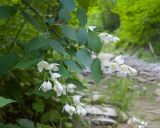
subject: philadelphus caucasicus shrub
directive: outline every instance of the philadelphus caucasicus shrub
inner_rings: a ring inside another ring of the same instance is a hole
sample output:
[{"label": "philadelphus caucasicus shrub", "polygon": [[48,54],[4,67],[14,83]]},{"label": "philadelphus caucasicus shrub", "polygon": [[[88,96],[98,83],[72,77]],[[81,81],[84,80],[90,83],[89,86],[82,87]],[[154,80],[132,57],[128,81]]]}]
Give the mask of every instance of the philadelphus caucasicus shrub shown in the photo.
[{"label": "philadelphus caucasicus shrub", "polygon": [[[52,90],[54,90],[59,98],[61,96],[63,95],[67,97],[67,99],[69,98],[69,103],[67,103],[65,104],[62,112],[64,111],[68,113],[71,117],[73,114],[77,114],[83,116],[87,115],[86,114],[86,111],[83,104],[80,102],[81,96],[79,95],[72,96],[72,98],[71,100],[68,96],[68,93],[74,94],[76,87],[77,86],[72,83],[67,84],[65,83],[60,82],[61,76],[57,71],[59,70],[59,64],[55,63],[49,63],[46,61],[42,60],[42,61],[38,63],[38,71],[44,75],[46,75],[45,76],[44,80],[39,89],[43,89],[41,90],[45,92]],[[114,73],[115,71],[117,75],[121,77],[124,77],[128,75],[132,76],[137,74],[137,71],[133,68],[123,63],[125,62],[123,56],[120,55],[112,59],[104,53],[100,53],[99,52],[98,57],[101,62],[101,68],[103,69],[106,67],[108,67],[108,72],[110,73]],[[115,37],[107,33],[101,33],[99,36],[101,40],[104,44],[105,45],[119,41],[119,37]],[[91,31],[95,31],[93,30],[97,27],[91,26],[90,27]],[[47,74],[47,81],[45,80],[46,76]],[[49,73],[49,77],[48,75]]]},{"label": "philadelphus caucasicus shrub", "polygon": [[[45,72],[48,71],[50,75],[49,77],[48,75],[48,79],[46,82],[44,79],[44,81],[41,85],[39,89],[43,89],[41,90],[45,92],[52,90],[54,90],[57,94],[58,97],[62,96],[60,95],[65,95],[68,99],[67,93],[74,93],[74,92],[76,88],[76,86],[75,85],[71,83],[66,85],[65,83],[61,83],[58,79],[62,77],[61,76],[59,73],[55,73],[60,69],[58,68],[59,64],[55,63],[53,63],[49,64],[49,63],[43,60],[40,62],[39,62],[37,66],[38,66],[38,70],[41,74],[44,70]],[[79,114],[77,115],[85,116],[86,114],[86,112],[84,108],[83,109],[83,105],[80,101],[81,97],[80,95],[75,95],[74,97],[73,95],[73,100],[71,101],[70,99],[70,104],[66,103],[66,104],[63,109],[63,111],[65,111],[70,115],[72,116],[74,114]]]}]

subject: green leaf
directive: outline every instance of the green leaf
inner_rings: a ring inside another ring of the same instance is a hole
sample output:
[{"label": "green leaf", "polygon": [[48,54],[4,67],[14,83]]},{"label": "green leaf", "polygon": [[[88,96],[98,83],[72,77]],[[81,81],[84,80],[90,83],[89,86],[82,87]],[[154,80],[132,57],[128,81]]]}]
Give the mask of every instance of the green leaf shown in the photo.
[{"label": "green leaf", "polygon": [[83,49],[79,49],[77,53],[76,52],[76,57],[79,63],[86,67],[92,68],[91,67],[92,59],[90,54],[87,50]]},{"label": "green leaf", "polygon": [[102,79],[102,75],[101,64],[100,60],[97,58],[95,59],[94,59],[91,66],[91,70],[92,76],[96,83],[98,84],[98,82]]},{"label": "green leaf", "polygon": [[78,30],[77,35],[77,40],[80,44],[81,45],[85,44],[87,42],[87,38],[88,34],[86,30],[83,28],[82,28]]},{"label": "green leaf", "polygon": [[64,54],[66,54],[66,52],[64,48],[61,44],[61,43],[55,40],[50,40],[50,42],[49,43],[52,48],[59,53]]},{"label": "green leaf", "polygon": [[54,109],[53,109],[51,110],[50,111],[43,114],[41,120],[41,121],[45,123],[46,122],[54,120],[54,121],[58,121],[58,123],[61,118],[60,112],[58,110]]},{"label": "green leaf", "polygon": [[63,8],[64,8],[70,12],[74,10],[75,6],[75,0],[60,0],[61,4],[62,2]]},{"label": "green leaf", "polygon": [[68,78],[65,82],[69,84],[71,83],[77,86],[78,89],[83,90],[81,89],[86,89],[87,87],[83,85],[80,81],[75,78]]},{"label": "green leaf", "polygon": [[66,79],[67,78],[70,76],[70,73],[63,64],[61,61],[59,68],[59,72],[62,77]]},{"label": "green leaf", "polygon": [[63,25],[62,28],[62,32],[66,38],[68,38],[75,41],[77,40],[76,37],[76,33],[74,29],[73,28],[66,25]]},{"label": "green leaf", "polygon": [[45,105],[44,104],[42,99],[37,99],[36,102],[32,103],[32,108],[37,112],[43,112],[44,110]]},{"label": "green leaf", "polygon": [[5,18],[7,18],[16,14],[17,12],[17,8],[13,6],[12,6],[2,5],[4,6],[0,6],[0,19]]},{"label": "green leaf", "polygon": [[39,58],[33,58],[35,59],[30,58],[26,58],[22,60],[18,63],[17,64],[14,68],[16,68],[25,69],[33,66],[39,62],[40,62],[41,59]]},{"label": "green leaf", "polygon": [[64,8],[62,8],[59,12],[59,17],[62,21],[66,21],[66,22],[70,20],[71,18],[71,16],[69,12],[67,12],[69,11]]},{"label": "green leaf", "polygon": [[28,44],[27,47],[27,51],[31,52],[31,51],[46,47],[47,46],[49,45],[50,40],[43,37],[38,37],[31,39]]},{"label": "green leaf", "polygon": [[63,62],[67,65],[67,66],[70,70],[71,69],[76,72],[79,73],[81,72],[81,68],[80,67],[75,61],[71,60],[67,60]]},{"label": "green leaf", "polygon": [[85,26],[87,24],[87,20],[86,11],[83,7],[81,7],[77,10],[77,14],[76,12],[78,20],[81,26]]},{"label": "green leaf", "polygon": [[99,53],[101,51],[102,45],[100,38],[99,38],[95,32],[93,32],[89,31],[88,36],[88,47],[89,49],[94,51],[95,53]]},{"label": "green leaf", "polygon": [[8,104],[15,102],[15,101],[11,99],[7,99],[3,97],[0,96],[0,108],[6,106]]},{"label": "green leaf", "polygon": [[41,30],[41,27],[37,20],[31,15],[28,13],[23,11],[22,14],[24,18],[38,30]]},{"label": "green leaf", "polygon": [[22,128],[35,128],[35,126],[33,122],[28,119],[18,119],[17,122],[21,127]]},{"label": "green leaf", "polygon": [[12,53],[9,54],[1,57],[0,58],[0,75],[2,75],[12,70],[17,63],[19,59],[17,55],[18,54]]}]

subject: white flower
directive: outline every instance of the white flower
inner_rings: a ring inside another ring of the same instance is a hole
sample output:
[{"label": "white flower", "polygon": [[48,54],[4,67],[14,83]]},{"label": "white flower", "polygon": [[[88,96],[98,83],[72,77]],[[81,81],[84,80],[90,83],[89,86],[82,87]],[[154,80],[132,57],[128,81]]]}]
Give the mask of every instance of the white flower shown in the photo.
[{"label": "white flower", "polygon": [[115,43],[121,40],[117,37],[113,37],[112,41],[113,39],[113,43],[114,41]]},{"label": "white flower", "polygon": [[75,107],[67,104],[64,106],[64,109],[68,114],[72,116],[73,114],[73,113],[77,112],[76,111]]},{"label": "white flower", "polygon": [[77,106],[76,108],[78,116],[79,115],[85,116],[86,114],[86,110],[81,106]]},{"label": "white flower", "polygon": [[114,59],[116,63],[121,64],[119,65],[124,64],[124,57],[121,55],[118,56]]},{"label": "white flower", "polygon": [[133,76],[137,75],[137,70],[131,67],[128,67],[129,73],[129,75]]},{"label": "white flower", "polygon": [[58,71],[59,70],[58,65],[60,65],[56,63],[52,63],[47,65],[46,70],[54,71]]},{"label": "white flower", "polygon": [[72,84],[68,84],[67,88],[67,92],[72,93],[75,91],[73,90],[77,87],[75,85],[71,83]]},{"label": "white flower", "polygon": [[126,77],[128,75],[129,71],[129,66],[124,64],[120,66],[119,70],[120,71],[116,74],[121,77]]},{"label": "white flower", "polygon": [[109,65],[108,69],[109,73],[113,73],[114,72],[119,71],[119,65],[117,63],[111,62]]},{"label": "white flower", "polygon": [[46,92],[52,89],[52,83],[49,81],[46,82],[45,80],[40,87],[39,89],[43,88],[42,89],[42,91]]},{"label": "white flower", "polygon": [[57,94],[57,96],[61,96],[64,91],[64,89],[63,85],[56,80],[54,84],[54,90]]},{"label": "white flower", "polygon": [[110,34],[103,32],[105,33],[101,33],[99,36],[102,42],[106,45],[107,45],[113,42],[115,43],[120,40],[118,37],[115,37]]},{"label": "white flower", "polygon": [[96,26],[88,26],[88,28],[90,31],[94,31],[95,28],[96,30]]},{"label": "white flower", "polygon": [[73,97],[73,101],[75,105],[79,105],[80,104],[80,100],[82,96],[80,95],[76,95],[74,96]]},{"label": "white flower", "polygon": [[62,76],[58,73],[51,73],[51,78],[54,82],[55,81]]},{"label": "white flower", "polygon": [[44,70],[42,69],[46,69],[48,65],[48,62],[47,62],[43,60],[37,64],[38,68],[38,71],[41,72]]}]

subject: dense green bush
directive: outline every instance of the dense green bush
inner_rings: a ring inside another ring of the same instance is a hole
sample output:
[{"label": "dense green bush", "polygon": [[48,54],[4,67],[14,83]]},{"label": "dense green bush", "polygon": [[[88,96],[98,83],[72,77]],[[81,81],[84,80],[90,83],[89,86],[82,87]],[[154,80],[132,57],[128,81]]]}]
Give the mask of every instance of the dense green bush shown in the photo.
[{"label": "dense green bush", "polygon": [[[43,81],[47,80],[45,72],[40,75],[37,70],[37,65],[41,60],[45,60],[51,63],[60,63],[58,72],[62,77],[60,81],[65,84],[70,83],[74,83],[78,89],[83,89],[87,87],[77,79],[77,74],[79,73],[86,67],[91,69],[93,78],[98,83],[102,76],[102,73],[100,67],[100,62],[98,58],[92,59],[91,57],[91,53],[97,55],[101,50],[102,45],[100,39],[95,32],[89,31],[86,26],[87,22],[87,15],[86,11],[89,5],[88,1],[81,3],[81,1],[69,0],[28,0],[0,0],[0,31],[1,29],[0,38],[0,91],[0,127],[11,128],[33,128],[68,127],[66,128],[72,127],[72,118],[69,118],[65,112],[61,113],[64,106],[68,100],[69,94],[67,98],[64,94],[61,98],[57,98],[53,90],[46,92],[39,90],[39,88]],[[69,98],[73,98],[71,94]],[[74,24],[71,23],[75,20]]]},{"label": "dense green bush", "polygon": [[151,42],[154,47],[158,51],[160,47],[159,43],[160,39],[160,16],[159,18],[160,10],[160,1],[156,0],[117,0],[116,3],[116,5],[113,10],[116,13],[120,16],[120,24],[119,33],[123,42],[126,46],[127,47],[131,45],[134,46],[148,46],[148,43]]}]

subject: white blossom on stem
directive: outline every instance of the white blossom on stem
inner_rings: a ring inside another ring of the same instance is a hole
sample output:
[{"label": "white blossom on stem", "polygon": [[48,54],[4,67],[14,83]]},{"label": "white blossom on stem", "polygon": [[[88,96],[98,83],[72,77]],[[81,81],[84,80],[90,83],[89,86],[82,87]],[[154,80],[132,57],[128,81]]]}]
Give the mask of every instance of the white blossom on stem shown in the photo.
[{"label": "white blossom on stem", "polygon": [[38,68],[38,71],[41,72],[44,70],[42,69],[47,69],[48,64],[49,63],[43,60],[41,61],[37,64]]},{"label": "white blossom on stem", "polygon": [[73,84],[71,83],[67,85],[67,92],[72,93],[75,91],[73,90],[77,87]]},{"label": "white blossom on stem", "polygon": [[77,95],[73,96],[73,101],[75,105],[80,105],[80,100],[82,96],[80,95]]},{"label": "white blossom on stem", "polygon": [[61,96],[64,91],[64,89],[63,85],[56,80],[55,82],[54,80],[54,90],[57,94],[57,96]]},{"label": "white blossom on stem", "polygon": [[51,73],[51,78],[54,82],[55,81],[62,76],[58,73]]},{"label": "white blossom on stem", "polygon": [[78,105],[76,108],[77,111],[76,111],[78,115],[85,116],[86,115],[86,111],[82,106]]},{"label": "white blossom on stem", "polygon": [[94,31],[95,28],[96,30],[96,26],[88,26],[88,28],[90,31]]},{"label": "white blossom on stem", "polygon": [[124,57],[122,55],[118,55],[120,56],[115,57],[114,61],[119,64],[121,65],[124,64]]},{"label": "white blossom on stem", "polygon": [[76,114],[76,110],[74,106],[67,104],[64,106],[64,109],[68,114],[72,116],[75,112]]},{"label": "white blossom on stem", "polygon": [[52,64],[48,64],[46,67],[46,70],[53,71],[58,71],[59,70],[58,65],[60,64],[54,63],[50,63]]},{"label": "white blossom on stem", "polygon": [[40,87],[39,89],[42,89],[42,91],[46,92],[51,90],[52,88],[52,83],[49,81],[46,82],[45,80]]},{"label": "white blossom on stem", "polygon": [[109,73],[113,73],[114,72],[119,71],[119,65],[117,63],[113,62],[112,61],[109,65],[108,69]]}]

